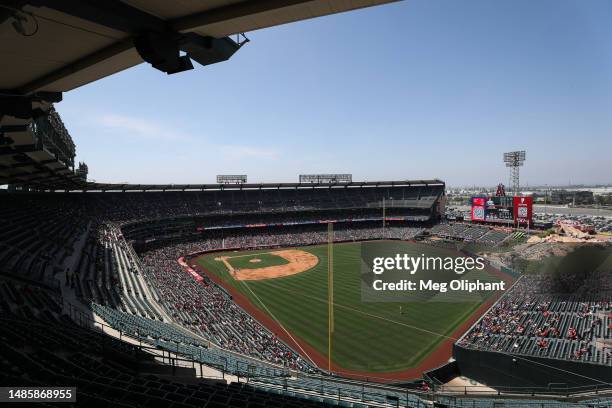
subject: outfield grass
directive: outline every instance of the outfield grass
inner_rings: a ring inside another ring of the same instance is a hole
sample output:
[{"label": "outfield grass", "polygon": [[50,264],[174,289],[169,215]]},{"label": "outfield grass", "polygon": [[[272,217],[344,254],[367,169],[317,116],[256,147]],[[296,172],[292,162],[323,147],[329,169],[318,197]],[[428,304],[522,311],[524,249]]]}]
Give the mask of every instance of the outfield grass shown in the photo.
[{"label": "outfield grass", "polygon": [[[244,269],[254,269],[272,266],[284,265],[290,262],[277,255],[270,253],[247,254],[241,253],[243,254],[233,254],[227,255],[227,261],[233,268]],[[259,262],[251,262],[255,260]]]},{"label": "outfield grass", "polygon": [[[399,371],[415,367],[451,333],[475,311],[482,301],[449,303],[435,302],[385,303],[365,303],[361,302],[360,257],[360,243],[334,245],[335,328],[332,357],[335,363],[346,369],[376,373]],[[314,268],[299,274],[281,278],[257,281],[237,281],[232,278],[223,263],[215,260],[219,256],[237,256],[247,252],[216,253],[199,258],[197,262],[209,272],[216,274],[228,284],[233,286],[247,296],[256,307],[266,312],[251,290],[257,295],[275,317],[291,332],[307,342],[326,357],[328,352],[327,329],[328,325],[327,286],[327,246],[299,248],[317,256],[320,261]],[[394,242],[395,250],[417,255],[425,252],[433,256],[449,256],[449,250],[403,242]],[[248,252],[255,257],[261,257],[270,250]]]}]

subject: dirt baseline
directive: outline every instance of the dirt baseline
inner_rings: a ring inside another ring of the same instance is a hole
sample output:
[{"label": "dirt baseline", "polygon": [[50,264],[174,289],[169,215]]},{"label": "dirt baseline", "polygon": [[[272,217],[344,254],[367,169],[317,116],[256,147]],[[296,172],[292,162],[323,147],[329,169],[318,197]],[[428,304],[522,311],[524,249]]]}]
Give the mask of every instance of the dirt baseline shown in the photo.
[{"label": "dirt baseline", "polygon": [[280,256],[289,262],[287,264],[257,268],[246,268],[234,269],[228,261],[229,257],[221,257],[216,259],[223,262],[228,269],[233,278],[237,280],[260,280],[271,279],[288,276],[304,272],[316,266],[319,261],[318,257],[308,252],[294,249],[270,251],[269,254]]}]

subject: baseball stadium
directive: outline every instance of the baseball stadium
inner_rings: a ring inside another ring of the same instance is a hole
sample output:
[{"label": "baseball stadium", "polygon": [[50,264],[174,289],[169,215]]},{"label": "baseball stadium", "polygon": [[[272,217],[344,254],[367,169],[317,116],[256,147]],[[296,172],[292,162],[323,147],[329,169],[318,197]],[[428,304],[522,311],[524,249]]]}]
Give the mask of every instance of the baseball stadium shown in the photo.
[{"label": "baseball stadium", "polygon": [[[29,406],[152,407],[460,407],[604,408],[612,406],[612,259],[608,240],[563,225],[555,232],[543,232],[534,221],[535,211],[531,197],[500,192],[496,195],[476,194],[468,203],[472,220],[447,217],[447,184],[439,178],[360,181],[345,173],[295,174],[297,182],[248,182],[247,175],[221,174],[210,184],[142,184],[97,182],[88,178],[89,166],[76,161],[76,143],[58,111],[64,93],[145,62],[169,75],[193,69],[192,60],[210,66],[230,59],[248,40],[243,32],[389,3],[384,0],[342,1],[181,1],[171,5],[159,0],[67,1],[0,1],[0,56],[11,64],[0,62],[0,205],[0,389],[0,403],[28,400]],[[398,253],[414,260],[439,259],[439,265],[402,275],[398,265],[376,273],[374,258],[392,260]],[[562,279],[548,272],[560,264],[572,266]],[[421,290],[409,290],[412,273],[421,278]],[[574,235],[570,244],[545,237]],[[478,264],[482,267],[458,271],[457,265]],[[464,290],[471,282],[478,282],[478,289]],[[462,288],[447,291],[445,283]],[[545,271],[535,271],[542,260]],[[57,50],[60,41],[68,51]]]},{"label": "baseball stadium", "polygon": [[[486,306],[486,302],[456,303],[451,311],[445,303],[413,302],[364,305],[360,297],[360,242],[345,242],[328,245],[278,249],[214,253],[190,259],[194,268],[204,273],[231,293],[235,299],[243,299],[245,309],[261,314],[282,338],[316,365],[347,376],[352,375],[373,378],[405,379],[444,364],[448,358],[449,351],[447,338],[460,333]],[[445,256],[449,250],[403,241],[384,241],[384,251]],[[333,333],[328,332],[330,298],[333,298]],[[328,293],[328,279],[332,279],[333,293]]]}]

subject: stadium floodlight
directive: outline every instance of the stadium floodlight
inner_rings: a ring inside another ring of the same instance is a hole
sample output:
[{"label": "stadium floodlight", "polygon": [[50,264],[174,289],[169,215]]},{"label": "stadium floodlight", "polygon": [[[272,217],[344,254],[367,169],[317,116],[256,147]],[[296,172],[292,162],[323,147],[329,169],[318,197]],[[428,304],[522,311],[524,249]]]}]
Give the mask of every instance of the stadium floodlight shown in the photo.
[{"label": "stadium floodlight", "polygon": [[519,169],[524,163],[526,159],[526,151],[522,150],[523,151],[518,151],[508,152],[504,153],[503,158],[505,165],[510,168],[510,174],[513,192],[516,197],[519,193]]}]

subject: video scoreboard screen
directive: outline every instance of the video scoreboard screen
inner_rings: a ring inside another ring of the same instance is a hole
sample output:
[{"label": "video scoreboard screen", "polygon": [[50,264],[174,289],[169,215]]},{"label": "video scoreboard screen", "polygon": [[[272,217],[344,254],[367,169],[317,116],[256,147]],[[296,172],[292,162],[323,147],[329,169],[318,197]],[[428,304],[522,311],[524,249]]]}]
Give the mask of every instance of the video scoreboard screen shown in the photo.
[{"label": "video scoreboard screen", "polygon": [[513,197],[513,203],[514,219],[519,223],[525,223],[530,224],[532,223],[533,207],[533,197]]},{"label": "video scoreboard screen", "polygon": [[303,174],[299,176],[299,183],[314,183],[323,184],[346,183],[352,183],[352,174]]},{"label": "video scoreboard screen", "polygon": [[533,202],[532,197],[489,196],[475,196],[471,198],[471,217],[472,221],[526,224],[530,224],[532,220],[533,206]]},{"label": "video scoreboard screen", "polygon": [[217,183],[220,184],[243,184],[247,183],[247,175],[217,175]]}]

